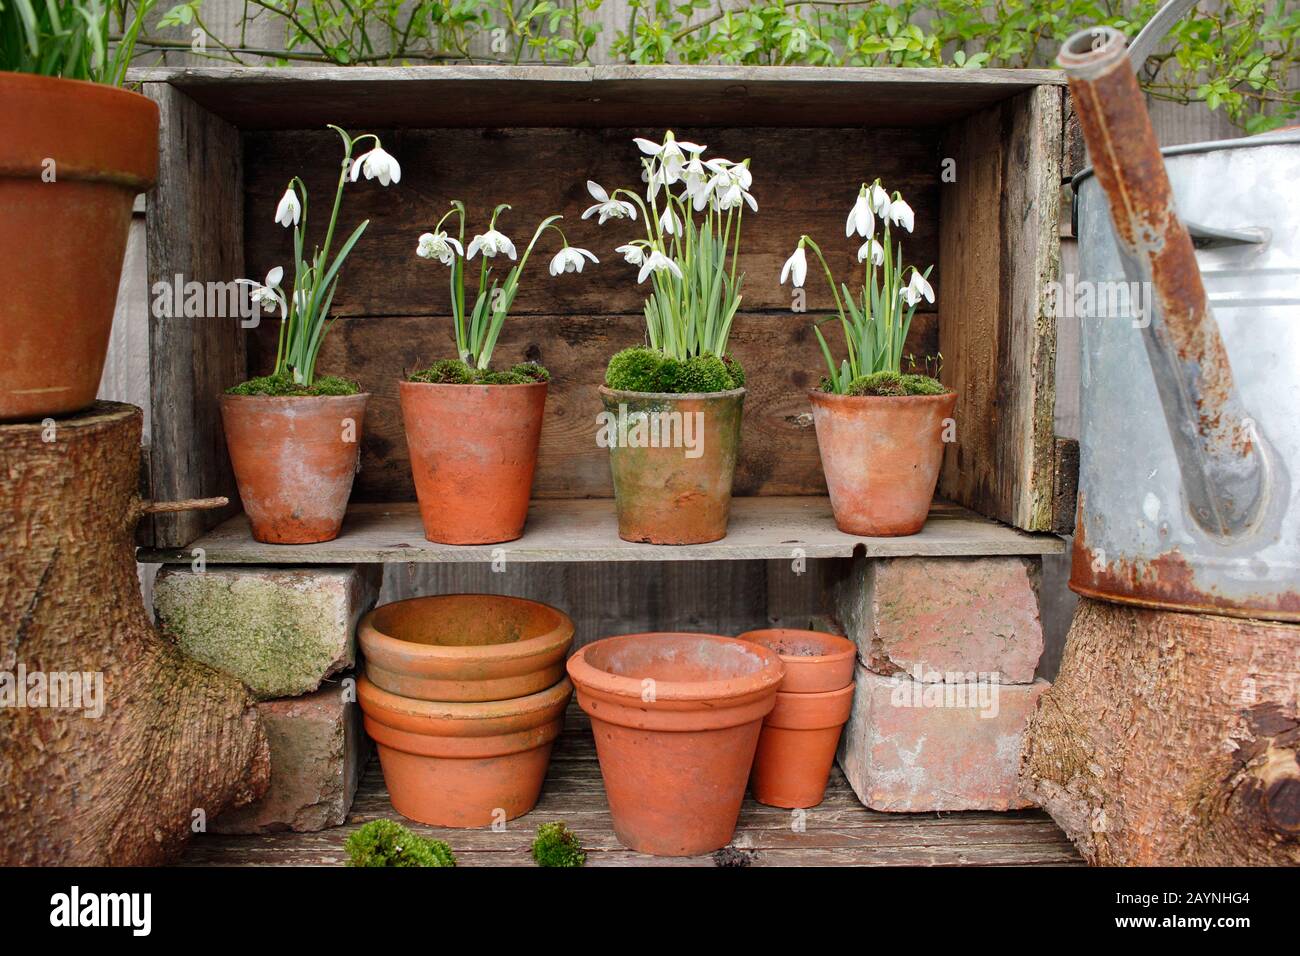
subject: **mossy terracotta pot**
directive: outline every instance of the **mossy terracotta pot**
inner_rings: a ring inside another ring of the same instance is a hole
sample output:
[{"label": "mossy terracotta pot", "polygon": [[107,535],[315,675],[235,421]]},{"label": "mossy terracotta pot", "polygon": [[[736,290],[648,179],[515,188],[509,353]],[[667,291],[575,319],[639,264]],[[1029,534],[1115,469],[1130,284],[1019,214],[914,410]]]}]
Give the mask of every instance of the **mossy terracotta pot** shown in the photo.
[{"label": "mossy terracotta pot", "polygon": [[781,687],[781,693],[814,693],[837,690],[852,682],[856,660],[857,648],[853,642],[843,637],[824,632],[810,630],[775,628],[744,632],[738,639],[760,644],[777,653],[783,663],[785,674]]},{"label": "mossy terracotta pot", "polygon": [[837,528],[846,533],[863,536],[903,536],[918,533],[925,524],[943,460],[945,422],[952,419],[957,397],[955,393],[895,397],[838,395],[812,389],[810,396],[821,459]]},{"label": "mossy terracotta pot", "polygon": [[0,229],[0,421],[27,420],[72,413],[90,405],[95,399],[106,356],[135,195],[150,189],[157,177],[159,112],[155,103],[141,95],[100,84],[0,71]]},{"label": "mossy terracotta pot", "polygon": [[277,544],[304,544],[332,540],[340,532],[358,463],[363,421],[369,393],[355,395],[290,397],[222,394],[220,401],[224,430],[239,494],[256,541]]},{"label": "mossy terracotta pot", "polygon": [[500,543],[520,538],[526,522],[547,393],[547,382],[518,385],[429,384],[401,381],[400,390],[401,405],[414,480],[426,537],[437,543],[460,545]]},{"label": "mossy terracotta pot", "polygon": [[641,852],[666,856],[697,856],[723,847],[732,839],[764,716],[773,708],[784,670],[776,653],[753,643],[715,635],[688,633],[649,633],[612,637],[589,644],[570,657],[567,666],[583,710],[589,715],[616,836],[624,845]]},{"label": "mossy terracotta pot", "polygon": [[501,819],[513,819],[531,811],[540,794],[554,741],[561,730],[564,712],[573,690],[567,677],[541,692],[507,700],[478,702],[443,702],[419,700],[386,692],[363,676],[357,687],[366,732],[375,741],[393,808],[405,817],[434,826],[483,827]]},{"label": "mossy terracotta pot", "polygon": [[357,629],[369,680],[380,688],[405,697],[444,701],[493,701],[527,696],[554,685],[564,677],[564,658],[573,641],[574,625],[568,616],[557,609],[525,599],[493,595],[466,594],[422,597],[381,606],[363,617]]},{"label": "mossy terracotta pot", "polygon": [[763,804],[786,808],[807,808],[815,806],[822,801],[843,726],[850,715],[854,686],[850,683],[836,690],[813,693],[777,693],[775,705],[764,721],[753,763],[750,784],[754,799]]},{"label": "mossy terracotta pot", "polygon": [[668,545],[682,545],[716,541],[726,536],[735,466],[739,449],[745,388],[713,393],[672,394],[619,391],[600,386],[605,413],[600,435],[609,448],[620,538],[625,540]]}]

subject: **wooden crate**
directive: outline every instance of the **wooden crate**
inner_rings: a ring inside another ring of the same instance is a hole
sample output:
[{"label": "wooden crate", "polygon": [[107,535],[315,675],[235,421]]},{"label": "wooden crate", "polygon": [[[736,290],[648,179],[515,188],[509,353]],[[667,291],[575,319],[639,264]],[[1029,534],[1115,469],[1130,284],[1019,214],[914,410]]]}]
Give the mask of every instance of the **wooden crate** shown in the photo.
[{"label": "wooden crate", "polygon": [[[943,379],[959,391],[957,442],[949,447],[938,493],[960,507],[902,548],[912,554],[1040,553],[1057,547],[982,519],[990,518],[1030,532],[1066,530],[1072,477],[1053,433],[1055,327],[1048,288],[1057,271],[1064,85],[1057,71],[695,67],[417,67],[383,68],[141,70],[133,74],[163,113],[160,181],[147,204],[149,283],[258,277],[291,257],[290,235],[272,221],[275,202],[292,174],[303,176],[318,210],[338,173],[339,143],[325,123],[378,133],[403,166],[400,186],[359,183],[345,193],[341,229],[368,217],[372,225],[350,259],[333,308],[339,320],[322,351],[320,369],[357,378],[372,394],[353,500],[360,503],[330,558],[295,548],[253,547],[238,518],[202,540],[200,536],[238,510],[158,516],[152,529],[153,559],[188,560],[186,546],[216,547],[209,561],[447,561],[455,551],[426,547],[405,503],[415,499],[396,393],[402,373],[451,354],[445,269],[413,256],[416,241],[454,198],[466,200],[478,222],[499,201],[513,204],[501,227],[524,239],[543,213],[562,211],[569,238],[603,259],[581,276],[548,277],[539,260],[521,293],[499,349],[500,361],[539,360],[554,372],[534,492],[539,502],[522,547],[538,561],[780,558],[799,540],[826,557],[849,554],[862,543],[832,528],[806,393],[823,373],[809,318],[832,305],[823,284],[809,281],[809,315],[792,314],[790,290],[778,284],[779,267],[805,229],[820,241],[843,279],[858,274],[843,223],[859,182],[880,177],[914,205],[918,227],[904,245],[908,261],[935,264],[936,309],[917,316],[908,348],[918,355],[943,352]],[[656,138],[666,129],[709,146],[709,156],[752,157],[759,211],[744,218],[745,299],[731,340],[750,377],[737,482],[737,517],[731,536],[702,550],[625,547],[613,533],[612,506],[573,503],[612,494],[606,450],[595,445],[597,390],[609,354],[642,340],[641,296],[628,267],[611,249],[633,235],[634,224],[580,222],[589,177],[609,187],[637,182],[635,134]],[[226,494],[238,502],[216,405],[220,391],[273,362],[276,324],[245,331],[235,319],[154,318],[150,328],[152,409],[151,494],[158,500]],[[569,521],[545,519],[575,507],[589,518],[581,542]],[[489,560],[490,549],[478,549],[463,560]]]}]

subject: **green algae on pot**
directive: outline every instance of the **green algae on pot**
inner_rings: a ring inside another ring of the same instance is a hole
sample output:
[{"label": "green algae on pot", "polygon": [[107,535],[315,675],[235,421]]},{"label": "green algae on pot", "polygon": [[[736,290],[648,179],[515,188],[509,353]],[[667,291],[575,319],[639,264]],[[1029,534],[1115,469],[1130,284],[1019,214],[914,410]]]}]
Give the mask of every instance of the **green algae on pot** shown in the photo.
[{"label": "green algae on pot", "polygon": [[565,823],[559,821],[540,825],[535,839],[532,845],[532,855],[538,865],[544,867],[579,867],[585,864],[586,854],[577,838],[567,827]]},{"label": "green algae on pot", "polygon": [[348,866],[369,868],[380,867],[456,867],[456,859],[449,846],[443,841],[420,837],[403,825],[389,819],[376,819],[364,825],[348,837],[345,847],[349,855]]}]

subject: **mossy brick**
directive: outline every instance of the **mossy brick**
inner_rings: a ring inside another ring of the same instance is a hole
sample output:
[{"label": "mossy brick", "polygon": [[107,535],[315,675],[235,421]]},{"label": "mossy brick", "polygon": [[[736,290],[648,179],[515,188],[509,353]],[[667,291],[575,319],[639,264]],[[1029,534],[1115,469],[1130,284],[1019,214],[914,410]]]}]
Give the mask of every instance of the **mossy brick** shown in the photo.
[{"label": "mossy brick", "polygon": [[976,810],[1002,811],[1030,806],[1020,790],[1018,776],[1020,752],[1027,723],[1042,693],[1051,685],[1041,679],[1029,684],[918,682],[904,676],[881,676],[859,664],[856,670],[853,708],[841,738],[838,761],[858,798],[870,809],[889,812],[919,812]]},{"label": "mossy brick", "polygon": [[256,706],[268,738],[271,762],[271,780],[266,794],[253,804],[228,812],[209,823],[209,831],[223,833],[260,833],[286,831],[310,832],[341,825],[346,819],[369,752],[369,743],[362,727],[360,707],[356,702],[355,676],[351,674],[330,681],[313,693],[299,697],[261,702]]},{"label": "mossy brick", "polygon": [[203,572],[168,568],[158,574],[154,591],[154,607],[159,625],[188,655],[242,681],[259,701],[295,696],[315,691],[327,677],[352,668],[356,661],[355,630],[360,617],[375,605],[380,577],[374,566],[351,565],[325,568],[209,567]]}]

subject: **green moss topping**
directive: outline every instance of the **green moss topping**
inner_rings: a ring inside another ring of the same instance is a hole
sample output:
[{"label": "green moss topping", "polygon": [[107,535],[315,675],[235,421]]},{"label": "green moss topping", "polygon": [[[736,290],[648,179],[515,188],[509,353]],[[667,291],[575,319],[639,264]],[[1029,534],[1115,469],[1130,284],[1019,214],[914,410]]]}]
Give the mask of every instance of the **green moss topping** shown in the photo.
[{"label": "green moss topping", "polygon": [[282,374],[254,378],[228,389],[227,394],[244,395],[287,396],[321,396],[358,394],[361,390],[358,383],[335,376],[319,376],[310,387],[295,383],[289,375]]},{"label": "green moss topping", "polygon": [[727,391],[743,386],[745,378],[743,369],[737,361],[729,356],[722,358],[709,354],[698,355],[684,361],[668,357],[660,351],[642,346],[622,350],[612,357],[608,365],[605,385],[610,388],[624,391],[679,394]]},{"label": "green moss topping", "polygon": [[540,867],[580,867],[585,863],[586,855],[575,835],[567,829],[567,825],[561,821],[539,825],[532,847],[533,858]]},{"label": "green moss topping", "polygon": [[485,370],[474,369],[460,359],[445,359],[437,362],[428,368],[412,373],[408,377],[411,382],[442,384],[506,385],[528,384],[550,381],[549,371],[539,364],[531,362],[517,364],[507,371]]},{"label": "green moss topping", "polygon": [[454,867],[457,862],[446,842],[422,838],[394,821],[386,819],[378,819],[367,823],[348,837],[345,846],[350,858],[348,865],[354,867]]},{"label": "green moss topping", "polygon": [[[846,394],[854,396],[892,396],[941,395],[950,391],[944,385],[935,379],[925,375],[915,374],[902,374],[891,371],[880,371],[868,375],[860,376],[850,382]],[[830,391],[829,382],[823,379],[823,390]]]}]

